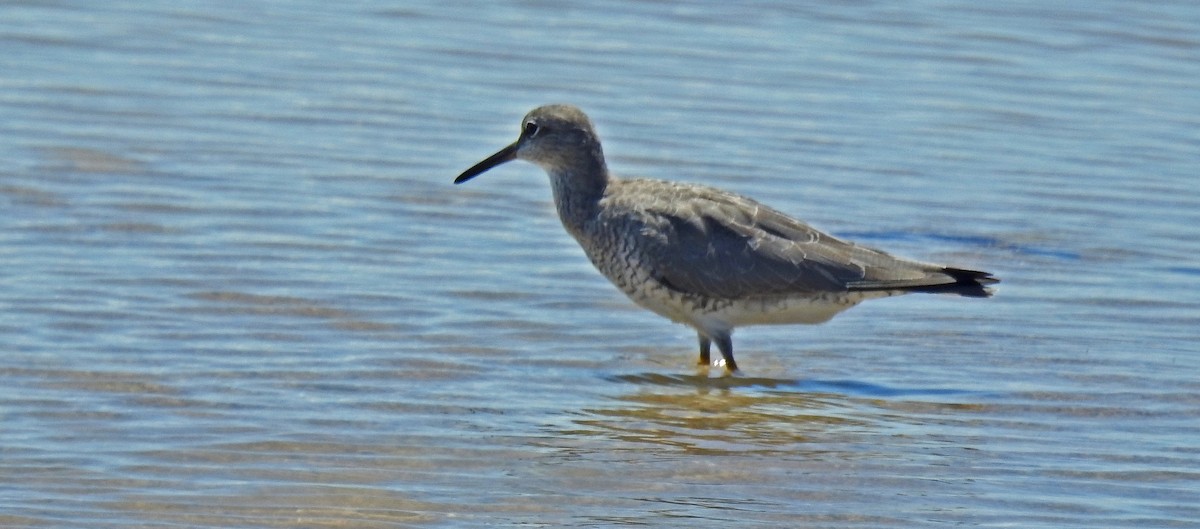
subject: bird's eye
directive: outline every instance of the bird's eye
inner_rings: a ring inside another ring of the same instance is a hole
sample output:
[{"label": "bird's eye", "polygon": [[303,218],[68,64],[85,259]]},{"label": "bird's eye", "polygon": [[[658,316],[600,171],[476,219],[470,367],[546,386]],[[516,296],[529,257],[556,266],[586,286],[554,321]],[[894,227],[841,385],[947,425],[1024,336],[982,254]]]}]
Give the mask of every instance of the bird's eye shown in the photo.
[{"label": "bird's eye", "polygon": [[523,135],[528,138],[532,138],[539,132],[540,128],[536,122],[530,121],[524,125]]}]

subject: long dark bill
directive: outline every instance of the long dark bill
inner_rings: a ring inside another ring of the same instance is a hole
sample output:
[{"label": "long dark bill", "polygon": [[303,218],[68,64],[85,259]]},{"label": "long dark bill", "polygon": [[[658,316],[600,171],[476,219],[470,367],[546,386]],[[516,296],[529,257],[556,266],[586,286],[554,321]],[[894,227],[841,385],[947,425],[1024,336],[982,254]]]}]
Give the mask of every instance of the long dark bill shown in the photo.
[{"label": "long dark bill", "polygon": [[517,143],[513,143],[471,167],[458,176],[454,181],[455,184],[460,184],[469,180],[477,176],[498,165],[515,159],[517,150]]}]

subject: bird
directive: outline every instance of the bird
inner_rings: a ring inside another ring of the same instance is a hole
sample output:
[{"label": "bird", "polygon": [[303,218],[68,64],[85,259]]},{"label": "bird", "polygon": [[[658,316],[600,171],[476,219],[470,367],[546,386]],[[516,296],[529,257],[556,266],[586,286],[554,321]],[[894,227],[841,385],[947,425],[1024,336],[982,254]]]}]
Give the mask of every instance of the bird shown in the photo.
[{"label": "bird", "polygon": [[557,212],[566,231],[578,242],[593,265],[634,303],[672,321],[692,327],[697,332],[700,366],[712,366],[711,347],[715,342],[727,373],[738,372],[731,335],[736,327],[769,324],[819,324],[865,300],[915,292],[956,294],[967,297],[990,297],[998,280],[992,273],[906,259],[835,237],[750,198],[705,185],[649,179],[617,177],[609,172],[599,138],[589,117],[574,105],[552,104],[536,107],[522,118],[518,140],[463,171],[453,182],[460,185],[501,164],[518,159],[540,166],[548,175]]}]

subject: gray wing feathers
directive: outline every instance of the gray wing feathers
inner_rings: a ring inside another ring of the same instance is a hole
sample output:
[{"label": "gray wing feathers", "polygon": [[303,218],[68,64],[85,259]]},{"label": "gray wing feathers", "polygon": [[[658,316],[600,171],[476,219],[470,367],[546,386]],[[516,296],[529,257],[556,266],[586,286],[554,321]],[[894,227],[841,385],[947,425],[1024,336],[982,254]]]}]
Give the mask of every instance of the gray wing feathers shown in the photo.
[{"label": "gray wing feathers", "polygon": [[922,288],[956,283],[956,278],[942,272],[943,267],[896,258],[882,252],[841,241],[755,201],[711,188],[676,185],[670,203],[661,200],[647,207],[636,208],[643,214],[639,245],[643,250],[643,257],[662,281],[678,291],[720,298],[737,298],[791,294]]}]

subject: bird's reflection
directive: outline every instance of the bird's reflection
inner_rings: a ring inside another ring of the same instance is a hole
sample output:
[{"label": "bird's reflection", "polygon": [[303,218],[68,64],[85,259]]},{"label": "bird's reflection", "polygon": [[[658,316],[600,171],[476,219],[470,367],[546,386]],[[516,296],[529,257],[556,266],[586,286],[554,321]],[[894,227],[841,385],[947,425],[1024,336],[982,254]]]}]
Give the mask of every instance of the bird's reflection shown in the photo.
[{"label": "bird's reflection", "polygon": [[[936,395],[939,402],[958,391],[951,390],[893,388],[852,380],[810,380],[739,376],[729,377],[709,377],[705,372],[693,374],[642,373],[615,375],[608,380],[631,386],[630,390],[614,396],[614,405],[583,410],[583,416],[572,421],[578,428],[563,433],[586,437],[601,437],[709,455],[759,453],[803,455],[817,452],[842,451],[861,442],[867,436],[887,435],[887,429],[922,421],[922,417],[907,418],[899,412],[914,395]],[[933,406],[958,407],[954,403],[940,402]],[[930,403],[925,399],[917,399],[927,407]]]},{"label": "bird's reflection", "polygon": [[803,391],[801,381],[756,377],[726,377],[712,378],[702,373],[693,375],[646,373],[614,376],[611,380],[632,385],[633,390],[614,397],[616,403],[612,406],[584,410],[585,416],[574,420],[581,429],[573,433],[587,436],[598,435],[630,442],[655,444],[692,453],[713,454],[760,452],[775,452],[794,449],[828,437],[835,432],[869,428],[872,419],[855,414],[856,405],[837,394]]}]

